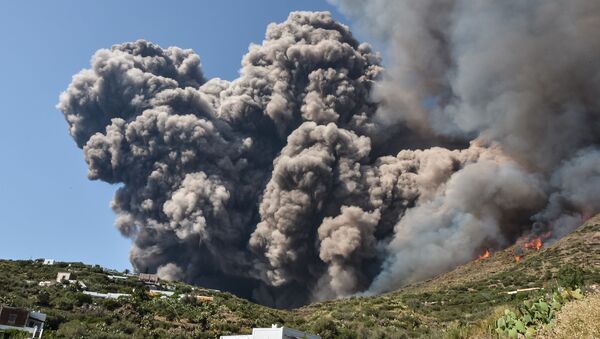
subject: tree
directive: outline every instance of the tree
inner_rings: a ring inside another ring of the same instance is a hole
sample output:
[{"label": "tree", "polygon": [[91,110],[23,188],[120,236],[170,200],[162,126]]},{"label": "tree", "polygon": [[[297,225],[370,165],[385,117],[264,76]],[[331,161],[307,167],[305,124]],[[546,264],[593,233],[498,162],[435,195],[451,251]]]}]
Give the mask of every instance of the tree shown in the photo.
[{"label": "tree", "polygon": [[146,301],[150,299],[148,292],[149,290],[147,286],[143,285],[136,287],[133,291],[133,295],[134,300],[139,301]]},{"label": "tree", "polygon": [[37,294],[36,303],[37,305],[42,306],[49,306],[50,304],[50,296],[48,292],[46,291],[41,291]]}]

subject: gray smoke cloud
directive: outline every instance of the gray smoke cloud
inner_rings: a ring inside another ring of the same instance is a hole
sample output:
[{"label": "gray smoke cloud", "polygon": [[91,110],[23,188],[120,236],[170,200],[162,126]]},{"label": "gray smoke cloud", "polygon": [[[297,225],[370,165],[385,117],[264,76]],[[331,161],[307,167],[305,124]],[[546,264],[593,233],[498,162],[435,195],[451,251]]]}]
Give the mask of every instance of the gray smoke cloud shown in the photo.
[{"label": "gray smoke cloud", "polygon": [[363,211],[360,207],[352,206],[342,206],[340,214],[334,218],[326,217],[318,229],[318,236],[320,243],[319,258],[328,265],[327,274],[322,277],[316,290],[320,299],[349,295],[366,286],[367,281],[362,273],[355,268],[360,266],[362,261],[376,257],[376,243],[375,230],[380,218],[380,212],[376,210],[370,213]]},{"label": "gray smoke cloud", "polygon": [[567,3],[552,1],[523,4],[519,2],[405,1],[334,1],[377,39],[386,43],[387,72],[382,69],[379,55],[367,44],[357,42],[347,27],[334,21],[329,13],[293,12],[284,23],[269,25],[262,45],[251,45],[243,59],[239,78],[232,81],[203,78],[199,57],[191,50],[164,48],[142,40],[99,50],[91,59],[91,68],[76,74],[58,104],[89,167],[88,178],[119,185],[112,203],[118,230],[134,242],[129,256],[136,271],[156,272],[165,279],[179,279],[236,293],[270,305],[285,307],[358,293],[380,293],[451,269],[474,258],[484,247],[501,248],[512,243],[536,222],[551,223],[557,234],[564,234],[585,217],[600,210],[593,198],[599,191],[597,132],[600,46],[593,34],[600,26],[600,6],[577,0]]},{"label": "gray smoke cloud", "polygon": [[514,234],[530,227],[528,218],[552,225],[556,238],[566,234],[584,219],[600,210],[592,197],[598,193],[598,173],[593,171],[599,139],[600,45],[595,33],[600,29],[600,4],[584,0],[568,1],[487,1],[443,0],[410,1],[378,0],[366,2],[351,0],[332,0],[347,14],[356,20],[361,28],[386,46],[387,73],[374,89],[374,98],[380,103],[375,120],[417,132],[421,135],[474,141],[486,148],[494,148],[503,155],[478,161],[456,172],[430,200],[422,198],[397,222],[392,240],[388,244],[382,269],[367,292],[378,293],[445,271],[472,258],[472,250],[483,247],[500,248],[513,241]]}]

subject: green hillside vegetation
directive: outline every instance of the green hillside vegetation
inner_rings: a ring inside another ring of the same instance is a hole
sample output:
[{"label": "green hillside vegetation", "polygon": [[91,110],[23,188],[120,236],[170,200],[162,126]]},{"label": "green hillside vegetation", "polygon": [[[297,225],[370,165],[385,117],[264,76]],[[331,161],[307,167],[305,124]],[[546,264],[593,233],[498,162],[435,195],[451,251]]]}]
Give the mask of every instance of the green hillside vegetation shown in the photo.
[{"label": "green hillside vegetation", "polygon": [[[222,292],[200,289],[178,282],[167,282],[176,294],[171,297],[152,297],[147,294],[147,287],[133,275],[126,280],[110,280],[102,268],[89,266],[79,263],[61,263],[50,266],[42,265],[41,261],[0,261],[0,303],[40,311],[49,314],[43,337],[84,338],[185,338],[189,337],[206,338],[214,338],[219,335],[247,330],[257,326],[268,326],[286,321],[287,312],[267,308]],[[39,281],[55,280],[58,272],[72,272],[77,280],[84,282],[89,291],[100,292],[127,293],[133,296],[116,299],[102,299],[83,294],[81,287],[67,282],[46,287],[37,286]],[[183,294],[213,297],[212,301],[201,302],[191,297],[180,299]]]},{"label": "green hillside vegetation", "polygon": [[[0,303],[48,313],[48,321],[44,337],[89,338],[214,338],[224,334],[249,333],[253,327],[270,327],[273,323],[319,334],[324,338],[400,338],[427,337],[450,338],[473,337],[489,338],[498,337],[498,325],[521,327],[520,322],[529,320],[525,315],[540,308],[547,311],[540,319],[524,324],[529,332],[542,337],[568,337],[574,333],[598,333],[598,329],[585,325],[591,319],[599,320],[600,305],[589,301],[598,300],[595,284],[600,283],[600,216],[596,216],[574,232],[546,249],[527,251],[518,264],[514,259],[515,247],[494,253],[487,259],[474,261],[433,279],[408,286],[395,292],[372,297],[355,297],[312,304],[295,310],[277,310],[257,305],[227,293],[195,287],[179,282],[165,282],[176,294],[171,297],[150,297],[143,283],[132,275],[126,280],[109,280],[104,269],[79,263],[61,263],[51,266],[42,265],[41,261],[0,261]],[[46,287],[37,286],[40,281],[55,280],[57,272],[72,272],[75,279],[84,282],[89,291],[133,294],[117,300],[96,298],[83,294],[80,285],[64,283]],[[563,298],[560,293],[581,293],[583,298],[567,296]],[[213,297],[211,302],[181,295]],[[540,288],[511,294],[506,292],[528,288]]]}]

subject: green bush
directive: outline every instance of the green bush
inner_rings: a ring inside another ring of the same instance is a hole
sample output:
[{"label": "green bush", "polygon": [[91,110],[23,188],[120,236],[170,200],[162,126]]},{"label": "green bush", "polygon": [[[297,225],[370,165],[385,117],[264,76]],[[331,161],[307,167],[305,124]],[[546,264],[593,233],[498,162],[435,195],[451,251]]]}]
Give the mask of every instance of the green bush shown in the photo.
[{"label": "green bush", "polygon": [[69,311],[67,310],[72,310],[77,301],[70,295],[65,295],[60,297],[53,300],[53,305],[57,307],[59,309]]},{"label": "green bush", "polygon": [[329,318],[322,318],[317,320],[312,329],[313,332],[319,334],[322,338],[341,339],[353,339],[357,338],[357,334],[345,328],[338,328],[333,320]]},{"label": "green bush", "polygon": [[148,292],[149,290],[147,286],[138,286],[133,290],[133,294],[132,295],[134,300],[138,302],[141,302],[150,300],[150,295],[149,297]]},{"label": "green bush", "polygon": [[525,300],[515,313],[507,308],[501,317],[496,322],[495,332],[500,335],[516,339],[519,335],[523,335],[527,338],[532,338],[538,330],[553,323],[557,311],[568,301],[580,299],[583,297],[579,289],[574,290],[570,289],[559,288],[546,298],[542,297],[536,300]]},{"label": "green bush", "polygon": [[110,298],[112,299],[104,299],[102,302],[103,305],[107,310],[112,311],[113,311],[121,307],[121,303],[118,299],[114,299]]},{"label": "green bush", "polygon": [[29,333],[24,331],[20,331],[13,329],[3,329],[5,330],[0,329],[0,335],[4,335],[6,338],[17,339],[24,339],[29,338]]},{"label": "green bush", "polygon": [[572,265],[566,265],[560,269],[557,275],[557,279],[560,286],[568,287],[573,289],[581,287],[584,285],[584,281],[585,273],[581,267]]},{"label": "green bush", "polygon": [[50,304],[50,294],[46,291],[41,291],[37,294],[36,299],[36,304],[40,306],[49,306]]},{"label": "green bush", "polygon": [[85,304],[91,304],[92,302],[92,297],[89,295],[82,293],[76,293],[75,296],[76,304],[77,306],[81,306]]}]

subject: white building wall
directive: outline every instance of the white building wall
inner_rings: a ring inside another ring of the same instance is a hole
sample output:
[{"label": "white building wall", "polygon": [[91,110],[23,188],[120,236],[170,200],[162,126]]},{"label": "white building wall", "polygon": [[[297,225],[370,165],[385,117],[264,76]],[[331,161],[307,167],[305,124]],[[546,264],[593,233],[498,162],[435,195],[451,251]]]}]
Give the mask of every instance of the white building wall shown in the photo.
[{"label": "white building wall", "polygon": [[219,338],[224,339],[294,339],[298,338],[307,339],[321,339],[320,336],[310,334],[292,329],[282,327],[282,328],[273,327],[271,328],[254,328],[251,335],[244,335],[222,336]]},{"label": "white building wall", "polygon": [[252,334],[252,339],[283,339],[283,328],[254,328]]}]

